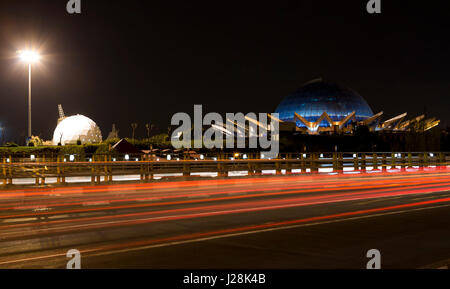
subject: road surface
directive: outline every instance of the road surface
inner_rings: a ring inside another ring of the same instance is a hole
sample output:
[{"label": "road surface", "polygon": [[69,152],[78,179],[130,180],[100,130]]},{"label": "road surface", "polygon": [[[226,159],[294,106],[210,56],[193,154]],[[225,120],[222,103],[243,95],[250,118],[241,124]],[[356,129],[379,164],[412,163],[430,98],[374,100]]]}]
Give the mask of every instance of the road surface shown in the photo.
[{"label": "road surface", "polygon": [[0,268],[65,268],[68,260],[65,253],[70,249],[80,250],[82,268],[146,268],[205,269],[224,268],[231,269],[365,268],[368,260],[366,254],[369,249],[378,249],[381,253],[382,268],[439,268],[448,265],[450,258],[450,169],[446,167],[412,171],[340,175],[294,175],[232,178],[104,185],[9,189],[0,191]]}]

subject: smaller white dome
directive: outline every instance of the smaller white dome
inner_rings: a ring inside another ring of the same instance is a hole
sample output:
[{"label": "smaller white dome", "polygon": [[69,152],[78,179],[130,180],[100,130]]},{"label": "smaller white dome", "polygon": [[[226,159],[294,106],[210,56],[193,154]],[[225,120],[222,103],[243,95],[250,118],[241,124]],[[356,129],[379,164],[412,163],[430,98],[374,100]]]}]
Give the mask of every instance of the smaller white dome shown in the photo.
[{"label": "smaller white dome", "polygon": [[98,143],[102,141],[102,137],[101,132],[99,128],[94,121],[87,117],[82,115],[76,115],[64,118],[57,126],[54,132],[53,139],[53,144],[57,146],[59,142],[61,145],[72,144],[76,144],[79,139],[82,144],[87,143]]}]

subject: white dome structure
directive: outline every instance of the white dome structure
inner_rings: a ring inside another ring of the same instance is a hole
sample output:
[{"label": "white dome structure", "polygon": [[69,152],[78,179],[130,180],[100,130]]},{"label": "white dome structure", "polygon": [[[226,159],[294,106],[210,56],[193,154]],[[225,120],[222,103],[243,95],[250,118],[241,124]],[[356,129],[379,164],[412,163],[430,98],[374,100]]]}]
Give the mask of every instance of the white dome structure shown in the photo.
[{"label": "white dome structure", "polygon": [[57,146],[60,142],[61,145],[72,144],[76,144],[79,139],[82,144],[87,143],[98,143],[102,141],[102,137],[101,132],[99,128],[94,121],[87,117],[80,114],[68,117],[64,117],[58,124],[54,132],[53,139],[53,144]]}]

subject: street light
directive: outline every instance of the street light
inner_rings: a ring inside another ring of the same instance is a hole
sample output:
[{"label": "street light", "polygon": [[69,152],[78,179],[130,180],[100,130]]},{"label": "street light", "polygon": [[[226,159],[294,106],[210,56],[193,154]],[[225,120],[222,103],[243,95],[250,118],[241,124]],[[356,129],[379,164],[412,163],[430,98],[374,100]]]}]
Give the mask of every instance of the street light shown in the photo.
[{"label": "street light", "polygon": [[24,62],[28,64],[29,75],[28,92],[28,140],[30,140],[32,136],[31,119],[31,72],[32,64],[37,62],[40,60],[40,56],[37,52],[29,50],[23,50],[21,51],[17,51],[18,54],[20,59]]}]

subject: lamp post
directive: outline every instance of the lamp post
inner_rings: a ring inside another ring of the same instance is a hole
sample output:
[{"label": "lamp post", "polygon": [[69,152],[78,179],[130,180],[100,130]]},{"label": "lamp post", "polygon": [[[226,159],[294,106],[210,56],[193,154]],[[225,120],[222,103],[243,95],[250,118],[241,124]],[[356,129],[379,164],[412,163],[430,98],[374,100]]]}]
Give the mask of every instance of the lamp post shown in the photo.
[{"label": "lamp post", "polygon": [[40,60],[40,56],[37,52],[29,50],[26,50],[22,51],[18,51],[19,58],[24,62],[28,64],[28,79],[29,77],[28,86],[28,141],[31,139],[32,135],[32,131],[31,110],[31,86],[32,64],[37,62]]}]

